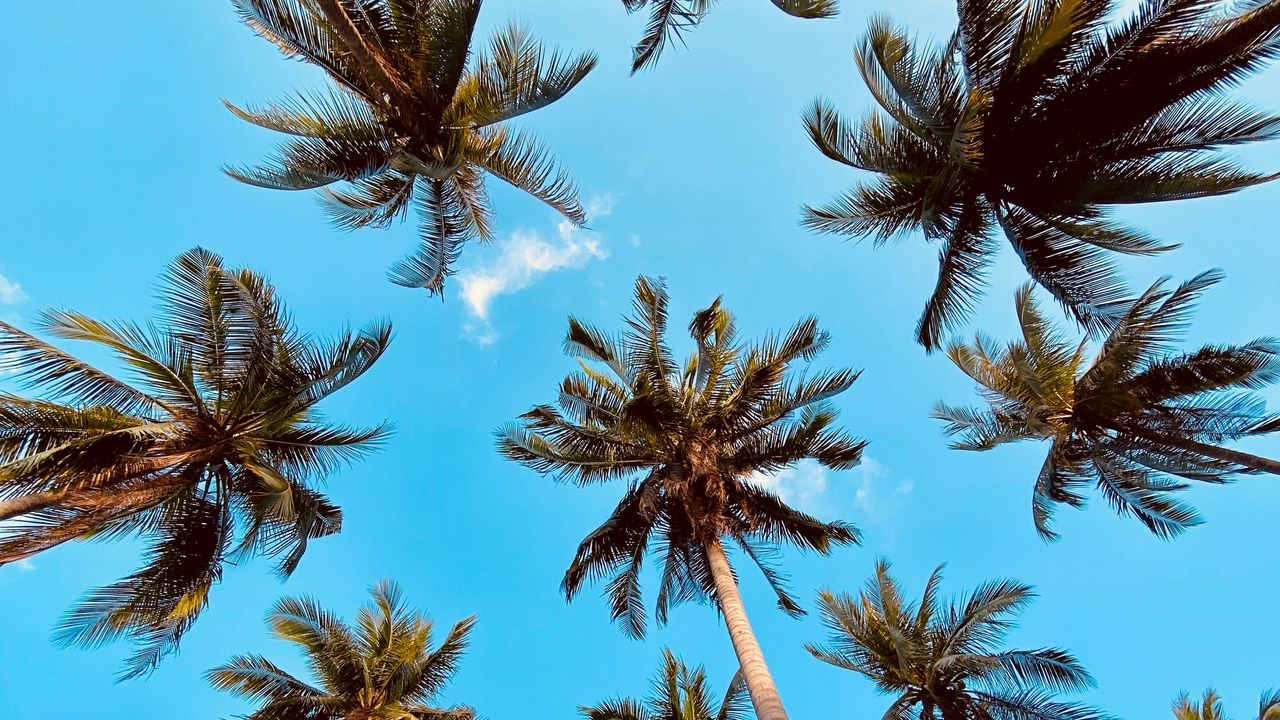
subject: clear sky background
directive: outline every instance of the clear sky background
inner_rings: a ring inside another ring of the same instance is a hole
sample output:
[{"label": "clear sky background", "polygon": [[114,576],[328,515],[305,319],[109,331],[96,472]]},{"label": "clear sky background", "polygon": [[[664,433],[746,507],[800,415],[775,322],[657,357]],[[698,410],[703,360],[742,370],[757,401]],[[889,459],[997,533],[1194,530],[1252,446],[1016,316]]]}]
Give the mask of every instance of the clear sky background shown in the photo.
[{"label": "clear sky background", "polygon": [[[973,389],[943,357],[926,355],[912,340],[914,322],[936,275],[935,250],[916,236],[884,249],[809,234],[797,224],[801,203],[826,201],[855,181],[854,173],[819,156],[800,129],[799,112],[820,93],[854,115],[869,106],[850,54],[871,12],[888,12],[926,37],[943,37],[955,20],[947,0],[848,0],[835,21],[789,20],[764,0],[725,1],[651,72],[628,77],[629,50],[645,23],[613,0],[489,1],[479,34],[513,16],[561,48],[599,52],[602,65],[565,100],[523,119],[558,151],[597,213],[589,231],[568,231],[540,204],[494,184],[500,241],[468,247],[444,303],[384,281],[385,269],[414,246],[414,225],[346,235],[327,226],[313,196],[248,188],[221,175],[220,164],[257,161],[276,139],[233,118],[218,101],[261,102],[322,82],[318,72],[286,60],[237,21],[229,2],[9,3],[0,35],[10,57],[4,72],[0,188],[0,316],[26,326],[41,307],[69,307],[103,317],[145,319],[152,311],[155,279],[173,257],[199,244],[272,277],[304,327],[322,332],[388,315],[398,335],[384,361],[325,407],[332,419],[355,423],[392,419],[399,431],[382,452],[332,478],[328,487],[347,512],[342,535],[314,543],[297,574],[281,585],[262,562],[230,569],[180,652],[148,679],[112,684],[127,647],[60,651],[49,642],[57,618],[85,590],[123,577],[138,563],[138,545],[73,543],[0,571],[0,717],[190,720],[230,717],[250,708],[206,685],[200,674],[236,653],[258,652],[300,670],[293,648],[267,638],[263,612],[280,595],[309,593],[348,618],[377,578],[396,578],[414,602],[444,624],[478,612],[474,644],[444,700],[472,705],[492,720],[572,718],[577,705],[644,691],[664,645],[707,669],[719,689],[735,669],[730,643],[711,608],[686,605],[644,642],[628,640],[612,626],[596,589],[567,607],[557,585],[579,539],[606,516],[623,487],[582,490],[554,483],[496,456],[490,432],[536,402],[549,402],[572,362],[560,353],[568,313],[617,328],[638,272],[669,278],[675,329],[721,293],[750,335],[816,312],[834,337],[820,364],[865,368],[863,378],[839,400],[844,425],[872,441],[863,466],[839,474],[804,465],[776,480],[784,495],[805,510],[858,524],[867,542],[825,558],[786,553],[786,566],[808,607],[819,587],[856,590],[884,555],[915,595],[936,563],[948,562],[946,589],[956,593],[989,578],[1010,577],[1036,585],[1041,594],[1012,637],[1017,647],[1063,646],[1076,653],[1101,683],[1086,699],[1126,718],[1161,718],[1178,691],[1218,687],[1235,718],[1252,718],[1260,690],[1280,684],[1276,599],[1280,596],[1279,479],[1263,476],[1189,493],[1209,522],[1174,542],[1161,542],[1096,499],[1090,511],[1061,513],[1062,542],[1047,547],[1032,531],[1029,494],[1045,448],[1027,444],[978,455],[950,451],[928,412],[934,400],[970,401]],[[1183,249],[1125,265],[1135,286],[1221,266],[1228,279],[1206,295],[1189,341],[1233,342],[1278,332],[1280,246],[1272,229],[1280,184],[1221,198],[1142,208],[1125,214]],[[793,718],[876,718],[889,704],[865,679],[812,660],[801,645],[825,637],[817,617],[794,621],[777,612],[759,575],[743,572],[748,609]],[[1006,253],[975,325],[1007,338],[1019,269]],[[1272,69],[1241,89],[1260,103],[1280,110],[1280,71]],[[1280,152],[1273,146],[1244,150],[1252,167],[1280,169]],[[1280,454],[1280,437],[1249,444],[1259,453]]]}]

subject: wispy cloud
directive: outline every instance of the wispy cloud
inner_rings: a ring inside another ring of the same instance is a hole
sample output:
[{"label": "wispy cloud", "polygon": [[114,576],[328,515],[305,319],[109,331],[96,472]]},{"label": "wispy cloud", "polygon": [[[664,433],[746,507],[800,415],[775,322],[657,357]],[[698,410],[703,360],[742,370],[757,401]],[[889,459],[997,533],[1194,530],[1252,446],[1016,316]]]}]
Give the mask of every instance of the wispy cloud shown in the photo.
[{"label": "wispy cloud", "polygon": [[893,477],[889,470],[870,457],[864,456],[860,465],[848,471],[834,472],[809,459],[773,474],[755,474],[749,480],[772,491],[789,504],[801,510],[827,519],[843,517],[856,507],[861,517],[876,522],[883,522],[899,511],[913,491],[912,481]]},{"label": "wispy cloud", "polygon": [[32,572],[38,568],[35,564],[24,558],[13,563],[15,569],[21,572]]},{"label": "wispy cloud", "polygon": [[857,476],[855,481],[856,487],[854,497],[859,508],[866,518],[876,521],[882,521],[899,511],[915,488],[910,479],[895,479],[888,469],[871,458],[864,456],[861,464],[854,471]]},{"label": "wispy cloud", "polygon": [[18,304],[28,299],[20,284],[12,281],[4,275],[0,275],[0,304],[9,305]]},{"label": "wispy cloud", "polygon": [[814,461],[805,460],[795,465],[772,474],[756,473],[749,480],[757,485],[773,492],[790,505],[806,511],[815,511],[822,505],[827,491],[829,471]]},{"label": "wispy cloud", "polygon": [[[491,322],[491,306],[496,297],[515,293],[532,285],[543,275],[559,270],[582,268],[591,261],[607,258],[609,253],[600,235],[595,232],[562,220],[557,224],[555,237],[548,238],[533,230],[518,230],[501,243],[501,252],[488,263],[461,271],[458,276],[461,295],[472,318],[463,328],[468,338],[482,345],[494,343],[499,337]],[[613,209],[615,198],[609,194],[592,198],[587,204],[588,215],[593,218],[607,217]]]}]

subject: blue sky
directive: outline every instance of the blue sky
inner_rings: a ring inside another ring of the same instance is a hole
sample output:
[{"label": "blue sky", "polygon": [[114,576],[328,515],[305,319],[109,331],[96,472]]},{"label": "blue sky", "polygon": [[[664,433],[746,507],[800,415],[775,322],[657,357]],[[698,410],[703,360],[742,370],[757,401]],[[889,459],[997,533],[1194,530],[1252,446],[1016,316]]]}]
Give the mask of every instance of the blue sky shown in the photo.
[{"label": "blue sky", "polygon": [[[764,0],[725,3],[650,73],[628,77],[629,47],[644,25],[611,0],[489,1],[481,16],[485,29],[514,16],[563,49],[598,51],[601,66],[564,101],[525,118],[570,167],[597,216],[590,230],[571,231],[535,201],[494,186],[501,241],[467,249],[446,303],[383,281],[385,269],[414,244],[414,227],[346,234],[327,227],[313,196],[246,188],[221,175],[220,164],[259,159],[274,138],[233,118],[218,101],[261,102],[322,81],[239,25],[228,2],[18,3],[7,9],[0,39],[9,50],[0,188],[6,221],[0,253],[0,317],[25,325],[43,307],[68,307],[105,317],[147,318],[156,277],[170,259],[198,243],[272,277],[304,328],[325,331],[389,315],[398,335],[385,360],[326,407],[330,417],[355,423],[391,419],[399,430],[384,451],[332,478],[328,487],[347,512],[343,534],[314,544],[298,572],[283,586],[259,563],[231,569],[181,651],[145,681],[111,682],[127,647],[60,651],[48,640],[59,615],[86,589],[126,575],[139,559],[137,545],[70,544],[0,571],[0,708],[11,717],[221,718],[249,708],[207,687],[200,673],[236,653],[257,651],[297,669],[292,648],[267,638],[262,614],[278,595],[308,593],[348,616],[380,576],[398,579],[414,603],[445,624],[478,612],[474,644],[445,700],[473,705],[487,718],[570,718],[577,705],[643,690],[665,644],[724,684],[734,670],[731,646],[710,608],[684,606],[644,643],[617,632],[595,591],[566,606],[556,586],[576,544],[610,510],[622,487],[574,490],[498,458],[490,431],[536,402],[550,401],[571,363],[559,350],[569,312],[611,328],[619,323],[638,272],[668,277],[676,326],[721,293],[748,332],[759,332],[816,312],[834,337],[820,363],[865,368],[862,379],[839,400],[845,426],[872,441],[864,466],[838,474],[803,465],[773,481],[793,502],[824,517],[850,520],[865,531],[866,544],[825,558],[785,555],[796,589],[810,607],[818,587],[855,590],[883,554],[916,593],[934,564],[948,562],[947,588],[956,593],[988,578],[1014,577],[1042,593],[1012,637],[1016,645],[1070,647],[1100,681],[1087,699],[1123,717],[1164,717],[1176,693],[1216,685],[1236,718],[1251,718],[1260,690],[1280,684],[1280,651],[1273,633],[1280,553],[1274,530],[1280,483],[1266,476],[1189,493],[1209,522],[1173,543],[1159,541],[1103,506],[1061,514],[1062,542],[1046,547],[1031,529],[1029,489],[1044,449],[1030,444],[978,455],[949,451],[928,411],[934,400],[968,401],[972,388],[942,357],[927,357],[911,340],[915,318],[935,276],[935,250],[916,236],[884,249],[809,234],[796,223],[801,203],[827,201],[856,178],[809,147],[798,114],[819,93],[855,114],[870,102],[855,75],[851,50],[871,12],[887,12],[927,36],[941,37],[955,17],[945,0],[851,0],[835,21],[788,20]],[[1234,341],[1275,333],[1280,251],[1271,232],[1280,184],[1221,198],[1136,209],[1125,214],[1183,249],[1126,265],[1134,286],[1221,266],[1228,278],[1206,296],[1189,342]],[[743,593],[792,717],[874,717],[890,702],[859,677],[816,662],[801,647],[824,637],[817,618],[794,621],[775,611],[760,578],[746,571]],[[975,324],[1002,338],[1012,327],[1011,299],[1020,271],[1006,254]],[[1280,72],[1274,69],[1247,83],[1242,92],[1275,108]],[[1280,168],[1275,146],[1245,150],[1255,168]],[[1274,437],[1248,446],[1259,453],[1280,453]]]}]

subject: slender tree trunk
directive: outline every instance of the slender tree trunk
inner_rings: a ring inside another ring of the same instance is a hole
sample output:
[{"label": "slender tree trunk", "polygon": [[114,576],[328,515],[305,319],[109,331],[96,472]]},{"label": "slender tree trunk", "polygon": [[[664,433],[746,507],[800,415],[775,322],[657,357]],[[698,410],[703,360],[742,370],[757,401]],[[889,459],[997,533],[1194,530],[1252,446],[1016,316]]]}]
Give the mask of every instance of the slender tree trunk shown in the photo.
[{"label": "slender tree trunk", "polygon": [[402,86],[381,59],[369,47],[339,0],[315,0],[316,5],[339,36],[343,43],[380,94],[386,95],[387,99],[394,100],[401,95]]},{"label": "slender tree trunk", "polygon": [[1131,428],[1123,428],[1122,431],[1150,441],[1175,447],[1226,462],[1235,464],[1261,472],[1280,475],[1280,461],[1189,439]]},{"label": "slender tree trunk", "polygon": [[21,515],[41,510],[56,504],[67,495],[66,491],[50,491],[48,492],[33,493],[5,500],[0,500],[0,521],[8,520]]},{"label": "slender tree trunk", "polygon": [[706,542],[704,547],[716,589],[720,607],[758,720],[788,720],[777,688],[765,662],[762,652],[751,627],[735,580],[722,545],[717,538]]}]

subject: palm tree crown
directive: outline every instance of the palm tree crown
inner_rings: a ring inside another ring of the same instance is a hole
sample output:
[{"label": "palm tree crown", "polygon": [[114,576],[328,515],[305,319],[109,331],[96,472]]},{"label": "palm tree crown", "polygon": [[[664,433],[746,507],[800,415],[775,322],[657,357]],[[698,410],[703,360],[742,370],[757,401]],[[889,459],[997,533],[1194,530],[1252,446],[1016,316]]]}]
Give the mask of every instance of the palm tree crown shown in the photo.
[{"label": "palm tree crown", "polygon": [[830,159],[880,175],[826,206],[805,208],[805,223],[817,231],[876,237],[878,244],[906,230],[920,229],[929,240],[941,240],[938,280],[917,327],[917,339],[928,349],[937,347],[946,329],[966,317],[985,283],[985,271],[998,250],[993,230],[1001,229],[1030,275],[1091,330],[1107,328],[1115,302],[1126,294],[1114,270],[1112,253],[1147,254],[1170,248],[1107,217],[1108,206],[1210,196],[1234,191],[1276,177],[1248,171],[1216,152],[1222,148],[1277,137],[1280,118],[1225,99],[1223,93],[1280,51],[1280,4],[1258,0],[1229,13],[1221,0],[1148,0],[1124,23],[1107,25],[1115,0],[1028,2],[1020,0],[959,0],[959,28],[944,47],[923,49],[885,18],[874,18],[855,60],[880,109],[852,124],[822,99],[803,118],[813,142]]},{"label": "palm tree crown", "polygon": [[[649,6],[650,18],[643,37],[633,49],[632,73],[654,64],[667,45],[673,41],[683,41],[683,33],[697,25],[710,10],[716,0],[622,0],[624,6],[628,12],[634,12]],[[837,15],[838,0],[769,0],[778,8],[788,15],[807,19],[828,18]]]},{"label": "palm tree crown", "polygon": [[[1210,689],[1205,692],[1202,702],[1196,703],[1187,693],[1182,693],[1173,703],[1173,714],[1177,720],[1229,720],[1223,709],[1221,699],[1216,691]],[[1262,694],[1256,720],[1280,720],[1280,692],[1273,691]]]},{"label": "palm tree crown", "polygon": [[983,451],[1008,442],[1048,439],[1052,444],[1034,487],[1033,512],[1037,529],[1046,540],[1058,537],[1050,527],[1054,508],[1062,503],[1081,508],[1086,501],[1080,491],[1092,482],[1120,515],[1132,514],[1154,533],[1168,538],[1199,522],[1194,510],[1171,495],[1187,486],[1169,476],[1220,484],[1242,470],[1280,472],[1280,463],[1219,446],[1224,442],[1277,429],[1280,418],[1266,414],[1264,400],[1247,391],[1280,379],[1280,343],[1267,337],[1241,345],[1207,345],[1187,354],[1172,349],[1200,293],[1221,277],[1209,271],[1169,291],[1160,280],[1129,306],[1090,363],[1086,362],[1085,343],[1070,343],[1050,326],[1033,300],[1030,285],[1019,290],[1015,303],[1023,338],[1002,347],[980,335],[973,344],[953,343],[947,351],[954,363],[977,383],[988,406],[982,410],[939,404],[934,416],[947,421],[946,433],[960,437],[953,448]]},{"label": "palm tree crown", "polygon": [[905,720],[909,718],[955,720],[1019,720],[1023,719],[1098,720],[1107,717],[1092,707],[1056,700],[1056,693],[1085,690],[1095,683],[1074,657],[1061,649],[999,650],[1005,636],[1013,626],[1011,616],[1017,615],[1035,595],[1030,587],[1006,580],[983,584],[970,595],[945,604],[940,595],[941,566],[931,576],[918,603],[905,600],[900,587],[890,575],[888,562],[878,561],[875,575],[857,598],[825,590],[820,593],[821,612],[831,633],[829,647],[808,646],[817,659],[862,674],[876,683],[878,691],[898,696],[883,716],[887,720]]},{"label": "palm tree crown", "polygon": [[678,365],[665,341],[668,299],[663,282],[643,277],[636,281],[634,315],[620,339],[570,318],[565,352],[603,367],[580,361],[582,370],[561,382],[558,409],[541,404],[498,433],[501,453],[535,470],[583,485],[636,476],[610,518],[583,541],[563,580],[564,593],[572,599],[586,580],[613,575],[608,585],[613,617],[633,636],[643,636],[647,619],[639,585],[642,562],[650,546],[659,547],[663,563],[655,617],[663,624],[671,604],[717,595],[704,546],[727,536],[760,566],[786,613],[804,612],[784,588],[781,577],[767,562],[766,543],[788,542],[826,554],[832,545],[857,542],[857,530],[843,522],[825,523],[791,508],[771,492],[751,482],[752,474],[776,471],[808,457],[836,470],[856,465],[865,443],[830,428],[838,413],[825,401],[850,387],[859,373],[844,369],[802,376],[790,371],[794,362],[811,359],[829,342],[812,317],[798,323],[785,335],[751,345],[738,341],[733,316],[717,301],[695,315],[688,328],[697,348],[684,365]]},{"label": "palm tree crown", "polygon": [[305,94],[257,109],[228,108],[249,122],[292,136],[275,157],[255,168],[229,168],[229,175],[244,182],[274,189],[297,190],[321,188],[332,220],[341,228],[384,227],[403,217],[413,205],[420,217],[421,248],[391,268],[392,281],[438,294],[468,238],[492,238],[492,215],[484,177],[490,174],[540,199],[578,225],[586,220],[573,183],[532,135],[506,129],[503,122],[548,105],[564,96],[596,65],[590,54],[569,58],[540,46],[519,26],[505,26],[474,59],[469,48],[482,0],[234,0],[245,22],[289,56],[301,58],[322,68],[337,85],[328,92]]},{"label": "palm tree crown", "polygon": [[274,637],[300,646],[317,681],[315,685],[297,678],[260,655],[240,655],[206,674],[215,688],[261,704],[246,720],[472,720],[475,712],[466,707],[437,708],[429,705],[457,671],[475,617],[456,623],[438,646],[432,647],[433,622],[405,605],[401,588],[385,579],[371,589],[372,602],[359,610],[354,625],[349,625],[310,598],[285,598],[276,603],[267,619]]},{"label": "palm tree crown", "polygon": [[225,563],[260,555],[278,558],[281,575],[292,573],[312,539],[338,532],[342,512],[311,484],[360,455],[386,435],[384,426],[362,429],[325,424],[314,410],[317,403],[362,375],[382,354],[390,341],[390,326],[381,322],[325,341],[298,332],[269,282],[251,271],[226,269],[217,255],[196,248],[172,263],[161,292],[163,318],[159,325],[102,322],[72,311],[46,311],[40,325],[55,337],[93,342],[119,356],[137,382],[121,380],[0,321],[0,370],[14,371],[18,380],[48,393],[39,400],[0,394],[0,563],[15,561],[72,539],[141,536],[152,542],[141,569],[117,583],[91,592],[61,623],[60,641],[96,645],[124,635],[141,646],[126,667],[125,677],[145,673],[172,650],[206,604]]},{"label": "palm tree crown", "polygon": [[746,684],[740,672],[735,674],[722,700],[716,704],[707,683],[703,667],[690,668],[669,650],[664,648],[662,666],[652,682],[650,695],[643,701],[627,698],[617,698],[604,701],[593,706],[579,707],[586,720],[747,720],[752,716]]}]

